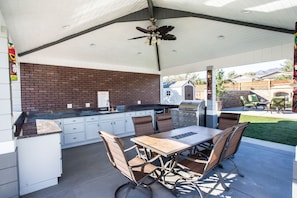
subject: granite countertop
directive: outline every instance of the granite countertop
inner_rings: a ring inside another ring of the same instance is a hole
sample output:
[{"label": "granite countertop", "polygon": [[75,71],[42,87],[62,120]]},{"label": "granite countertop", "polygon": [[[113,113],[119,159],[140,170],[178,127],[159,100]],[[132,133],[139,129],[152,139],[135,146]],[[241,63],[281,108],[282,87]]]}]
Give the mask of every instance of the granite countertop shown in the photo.
[{"label": "granite countertop", "polygon": [[178,106],[174,105],[170,105],[152,104],[145,104],[143,105],[136,105],[122,106],[120,107],[124,107],[119,110],[111,111],[101,111],[97,108],[74,109],[58,110],[53,111],[37,112],[31,112],[27,113],[27,122],[33,122],[37,119],[57,119],[75,117],[88,116],[97,115],[110,114],[128,112],[134,111],[149,110],[155,110],[167,108],[174,108]]},{"label": "granite countertop", "polygon": [[22,127],[22,131],[18,137],[19,138],[23,138],[34,137],[42,135],[47,135],[57,133],[61,133],[62,131],[61,129],[55,121],[51,120],[44,120],[38,119],[34,122],[26,123],[24,123]]},{"label": "granite countertop", "polygon": [[32,137],[40,135],[45,135],[54,133],[58,133],[62,132],[59,126],[52,120],[56,119],[76,117],[97,115],[110,114],[128,112],[134,111],[149,110],[157,110],[169,108],[175,108],[178,106],[173,105],[149,104],[143,104],[145,105],[140,105],[118,106],[120,110],[112,111],[101,111],[97,108],[74,109],[58,110],[53,111],[33,112],[26,112],[28,113],[23,112],[16,121],[15,124],[16,127],[15,136],[19,138]]}]

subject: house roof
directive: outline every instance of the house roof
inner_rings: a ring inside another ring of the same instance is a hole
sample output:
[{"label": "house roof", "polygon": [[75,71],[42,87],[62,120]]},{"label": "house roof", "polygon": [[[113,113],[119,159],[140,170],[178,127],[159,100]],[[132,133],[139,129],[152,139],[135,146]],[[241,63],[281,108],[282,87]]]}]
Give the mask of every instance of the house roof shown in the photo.
[{"label": "house roof", "polygon": [[[26,62],[112,70],[149,73],[165,75],[172,75],[206,70],[206,67],[212,65],[216,68],[222,68],[275,60],[292,58],[293,44],[293,36],[297,15],[296,8],[297,4],[295,0],[284,0],[280,1],[270,0],[247,0],[221,1],[216,1],[224,4],[212,4],[212,0],[102,0],[98,1],[88,0],[81,1],[77,0],[53,0],[49,1],[23,0],[0,0],[0,10],[4,18],[0,17],[1,34],[9,33],[19,56],[17,61]],[[157,26],[170,25],[176,27],[170,32],[178,38],[174,41],[162,41],[158,47],[144,44],[145,38],[129,40],[131,38],[146,35],[136,29],[136,25],[144,29],[152,23],[148,19],[153,16],[157,18]]]},{"label": "house roof", "polygon": [[163,84],[163,88],[179,88],[184,86],[185,85],[189,84],[193,85],[193,83],[189,80],[180,80],[182,81],[168,82],[164,82]]}]

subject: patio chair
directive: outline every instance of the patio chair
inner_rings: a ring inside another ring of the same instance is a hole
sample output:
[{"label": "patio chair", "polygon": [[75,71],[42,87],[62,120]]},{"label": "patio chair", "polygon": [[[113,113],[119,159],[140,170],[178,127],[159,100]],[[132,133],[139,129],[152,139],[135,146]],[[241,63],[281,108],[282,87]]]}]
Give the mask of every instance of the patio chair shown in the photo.
[{"label": "patio chair", "polygon": [[251,102],[248,101],[244,96],[240,96],[240,99],[242,104],[244,108],[244,109],[249,108],[250,110],[251,107],[255,107],[255,105]]},{"label": "patio chair", "polygon": [[270,105],[270,108],[271,114],[273,110],[277,111],[277,113],[279,113],[284,110],[285,110],[286,105],[285,102],[285,97],[276,97],[272,98]]},{"label": "patio chair", "polygon": [[141,116],[139,117],[132,117],[133,122],[135,131],[135,135],[137,136],[146,135],[150,135],[154,134],[155,130],[154,129],[152,120],[152,116]]},{"label": "patio chair", "polygon": [[[238,125],[240,118],[241,114],[239,113],[231,113],[221,112],[220,116],[218,118],[218,123],[217,128],[223,130],[224,130],[230,127],[236,127]],[[213,140],[208,141],[198,145],[199,146],[195,148],[194,152],[195,152],[199,151],[199,147],[202,148],[211,149],[209,148],[213,146],[212,141]]]},{"label": "patio chair", "polygon": [[219,117],[218,120],[218,124],[217,128],[223,130],[229,127],[236,126],[239,122],[241,114],[239,113],[230,113],[222,112]]},{"label": "patio chair", "polygon": [[[140,116],[138,117],[132,117],[133,122],[135,131],[135,136],[150,135],[154,134],[155,130],[154,129],[152,120],[152,116]],[[147,160],[151,158],[153,154],[148,150],[138,145],[137,146],[143,159]]]},{"label": "patio chair", "polygon": [[[124,146],[123,142],[120,138],[109,133],[103,131],[99,131],[100,136],[101,136],[105,146],[107,153],[107,155],[112,165],[122,173],[125,177],[129,179],[129,182],[122,185],[117,188],[115,192],[115,196],[116,198],[120,191],[126,187],[129,188],[125,192],[125,196],[119,196],[122,197],[126,197],[131,189],[135,189],[137,187],[142,187],[148,190],[152,198],[152,191],[150,185],[159,180],[162,176],[162,172],[160,168],[152,164],[153,161],[157,160],[160,156],[155,157],[149,161],[145,161],[138,156],[135,157],[130,160],[127,160],[126,155],[127,152],[137,148],[135,145],[125,150],[124,151]],[[155,176],[153,180],[151,176]]]},{"label": "patio chair", "polygon": [[254,104],[255,107],[257,107],[260,101],[259,100],[256,94],[249,94],[248,97],[248,101]]},{"label": "patio chair", "polygon": [[243,135],[245,131],[249,124],[249,122],[245,122],[239,124],[231,135],[227,145],[226,150],[223,156],[222,161],[226,160],[230,160],[233,163],[234,167],[234,168],[237,172],[239,176],[243,177],[245,176],[241,173],[240,172],[237,166],[233,160],[234,156],[237,152]]},{"label": "patio chair", "polygon": [[167,114],[158,114],[156,118],[157,118],[157,122],[158,132],[163,132],[171,130],[174,128],[173,125],[172,117],[171,117],[170,113],[165,113]]},{"label": "patio chair", "polygon": [[221,184],[225,190],[229,189],[225,184],[222,176],[218,169],[218,166],[222,159],[227,141],[235,128],[230,126],[221,133],[217,135],[213,138],[213,146],[210,152],[210,156],[201,155],[201,153],[197,153],[194,155],[184,156],[186,155],[181,155],[182,161],[178,162],[177,165],[176,173],[182,177],[176,181],[174,189],[176,195],[177,194],[183,193],[178,189],[182,189],[181,184],[189,182],[198,192],[200,197],[202,198],[203,194],[199,186],[208,175],[211,175],[212,170],[218,176],[218,180],[212,190],[206,194],[208,194],[219,184]]}]

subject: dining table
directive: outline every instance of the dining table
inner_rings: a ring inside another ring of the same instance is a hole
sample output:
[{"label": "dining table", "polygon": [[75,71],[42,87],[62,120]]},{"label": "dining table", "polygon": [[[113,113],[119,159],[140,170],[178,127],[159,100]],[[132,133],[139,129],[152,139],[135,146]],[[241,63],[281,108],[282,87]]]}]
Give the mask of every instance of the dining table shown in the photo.
[{"label": "dining table", "polygon": [[156,133],[152,135],[147,135],[139,136],[131,138],[131,141],[140,146],[143,147],[153,153],[157,153],[165,158],[165,163],[162,159],[160,162],[160,165],[165,172],[162,181],[158,181],[164,186],[170,190],[173,190],[174,182],[178,179],[176,174],[174,174],[174,169],[177,163],[179,155],[183,152],[189,151],[196,146],[202,143],[206,142],[210,140],[223,131],[223,130],[201,126],[194,125],[175,129],[168,131],[164,132]]},{"label": "dining table", "polygon": [[195,146],[204,142],[210,141],[213,137],[222,132],[222,130],[218,129],[201,126],[194,125],[192,126],[188,126],[174,129],[166,132],[156,133],[152,135],[145,135],[131,138],[131,141],[138,145],[139,145],[147,149],[157,153],[165,157],[167,157],[178,154]]}]

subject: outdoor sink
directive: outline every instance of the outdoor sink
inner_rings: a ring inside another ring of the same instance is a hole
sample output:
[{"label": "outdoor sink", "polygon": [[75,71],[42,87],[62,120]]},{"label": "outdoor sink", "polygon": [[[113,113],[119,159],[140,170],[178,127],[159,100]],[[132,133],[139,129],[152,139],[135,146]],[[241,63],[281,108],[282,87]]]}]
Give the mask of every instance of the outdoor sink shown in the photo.
[{"label": "outdoor sink", "polygon": [[97,113],[102,114],[107,114],[111,112],[109,111],[100,111]]},{"label": "outdoor sink", "polygon": [[93,110],[83,110],[78,114],[81,116],[98,115],[99,113],[100,112]]}]

